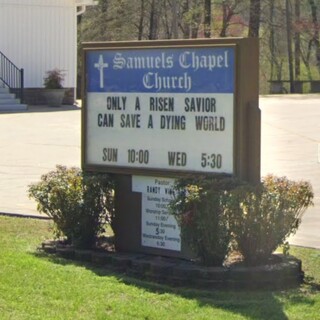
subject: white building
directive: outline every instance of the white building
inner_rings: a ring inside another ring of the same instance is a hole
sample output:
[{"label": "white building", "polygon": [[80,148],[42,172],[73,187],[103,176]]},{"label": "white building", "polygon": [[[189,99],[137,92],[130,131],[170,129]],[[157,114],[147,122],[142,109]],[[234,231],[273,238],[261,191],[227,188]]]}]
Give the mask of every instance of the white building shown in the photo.
[{"label": "white building", "polygon": [[72,88],[73,93],[76,86],[77,54],[77,15],[84,12],[86,6],[95,4],[98,1],[90,0],[0,0],[0,52],[13,62],[17,67],[24,69],[24,87],[31,92],[36,92],[36,89],[43,88],[43,80],[46,71],[56,68],[63,70],[65,74],[65,79],[63,86],[67,88]]}]

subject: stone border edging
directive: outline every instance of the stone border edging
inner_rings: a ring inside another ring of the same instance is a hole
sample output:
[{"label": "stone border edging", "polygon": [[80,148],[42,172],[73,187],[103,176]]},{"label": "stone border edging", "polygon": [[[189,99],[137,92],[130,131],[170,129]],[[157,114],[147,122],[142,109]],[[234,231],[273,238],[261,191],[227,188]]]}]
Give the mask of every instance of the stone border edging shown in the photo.
[{"label": "stone border edging", "polygon": [[273,264],[253,267],[248,267],[236,265],[229,267],[206,267],[187,260],[142,254],[119,253],[103,251],[83,250],[76,249],[72,247],[56,245],[55,241],[47,241],[42,244],[41,250],[47,253],[54,254],[64,258],[79,261],[89,262],[99,266],[106,267],[108,270],[121,273],[141,279],[174,286],[208,289],[270,289],[274,290],[295,287],[299,286],[303,282],[304,274],[301,267],[301,261],[291,256],[286,256],[279,254],[275,255],[279,261]]}]

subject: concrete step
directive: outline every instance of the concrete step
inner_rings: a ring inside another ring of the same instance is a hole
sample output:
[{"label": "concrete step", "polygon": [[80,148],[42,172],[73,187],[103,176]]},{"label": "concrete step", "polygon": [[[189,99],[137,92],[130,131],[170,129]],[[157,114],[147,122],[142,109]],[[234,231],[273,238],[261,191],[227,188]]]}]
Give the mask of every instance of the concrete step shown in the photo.
[{"label": "concrete step", "polygon": [[9,93],[9,89],[8,88],[0,87],[0,93]]},{"label": "concrete step", "polygon": [[20,100],[15,98],[6,98],[8,99],[4,98],[2,100],[0,96],[0,105],[6,105],[6,104],[10,105],[15,104],[19,104],[20,102]]},{"label": "concrete step", "polygon": [[6,99],[15,98],[15,95],[10,93],[1,93],[0,91],[0,101],[2,99]]},{"label": "concrete step", "polygon": [[1,105],[0,103],[0,112],[2,111],[6,111],[6,112],[10,111],[14,112],[15,111],[23,111],[28,109],[28,106],[25,104],[5,104]]},{"label": "concrete step", "polygon": [[6,88],[0,87],[0,112],[3,111],[8,112],[13,111],[11,112],[17,111],[21,111],[29,109],[27,108],[29,107],[25,104],[21,104],[20,102],[20,99],[15,98],[15,95],[10,93],[8,88]]}]

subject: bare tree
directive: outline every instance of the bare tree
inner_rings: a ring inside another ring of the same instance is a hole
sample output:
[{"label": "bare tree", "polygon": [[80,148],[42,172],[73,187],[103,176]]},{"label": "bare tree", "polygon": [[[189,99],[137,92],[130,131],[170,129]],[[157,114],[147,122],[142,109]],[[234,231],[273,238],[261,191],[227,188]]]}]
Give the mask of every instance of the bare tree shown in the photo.
[{"label": "bare tree", "polygon": [[140,7],[140,15],[138,27],[138,40],[142,40],[143,36],[144,26],[145,8],[145,0],[141,0]]},{"label": "bare tree", "polygon": [[179,24],[178,17],[178,0],[172,0],[172,37],[175,39],[179,38],[178,37],[178,22]]},{"label": "bare tree", "polygon": [[294,50],[295,60],[294,58],[295,64],[295,78],[296,80],[300,79],[301,69],[300,57],[301,55],[301,47],[299,24],[301,16],[300,7],[300,0],[295,0],[295,6],[294,4],[295,10],[295,21],[294,40]]},{"label": "bare tree", "polygon": [[314,32],[312,42],[313,40],[313,45],[315,46],[316,62],[317,67],[318,69],[319,74],[320,72],[320,48],[319,31],[320,25],[318,21],[317,10],[317,6],[314,0],[309,0],[309,3],[311,11],[313,26]]},{"label": "bare tree", "polygon": [[186,32],[188,29],[189,33],[188,39],[189,38],[197,38],[200,26],[201,26],[203,14],[203,0],[187,0],[183,5],[183,17],[184,33],[184,37],[186,36]]},{"label": "bare tree", "polygon": [[236,1],[224,0],[220,3],[222,14],[222,24],[221,28],[220,33],[219,32],[220,37],[226,37],[227,35],[227,30],[232,23],[232,18],[238,14],[237,7],[238,6],[243,2],[241,1]]},{"label": "bare tree", "polygon": [[183,34],[183,38],[187,39],[188,38],[190,37],[190,24],[187,18],[186,18],[189,11],[189,0],[185,0],[182,4],[182,20],[180,24],[179,23],[180,29],[181,29]]},{"label": "bare tree", "polygon": [[290,93],[294,92],[294,85],[293,80],[294,82],[293,67],[293,62],[292,43],[292,27],[291,8],[291,4],[290,0],[286,0],[286,10],[285,8],[286,16],[286,27],[287,41],[288,61],[289,76],[290,86]]},{"label": "bare tree", "polygon": [[260,19],[261,9],[261,5],[260,0],[250,0],[250,8],[249,27],[248,36],[251,37],[259,37]]},{"label": "bare tree", "polygon": [[[270,0],[269,18],[270,28],[269,44],[270,54],[270,79],[273,80],[274,76],[273,74],[274,70],[274,65],[278,64],[275,58],[275,35],[274,20],[275,4],[275,0]],[[279,76],[278,79],[279,81]]]},{"label": "bare tree", "polygon": [[204,37],[206,38],[210,38],[211,36],[211,0],[204,0]]},{"label": "bare tree", "polygon": [[156,1],[157,0],[152,0],[151,3],[150,13],[149,24],[149,40],[153,40],[158,38],[158,23],[159,19],[158,12],[158,7]]},{"label": "bare tree", "polygon": [[222,25],[220,33],[220,37],[226,37],[227,35],[227,29],[229,25],[229,23],[234,13],[233,9],[226,1],[222,1]]}]

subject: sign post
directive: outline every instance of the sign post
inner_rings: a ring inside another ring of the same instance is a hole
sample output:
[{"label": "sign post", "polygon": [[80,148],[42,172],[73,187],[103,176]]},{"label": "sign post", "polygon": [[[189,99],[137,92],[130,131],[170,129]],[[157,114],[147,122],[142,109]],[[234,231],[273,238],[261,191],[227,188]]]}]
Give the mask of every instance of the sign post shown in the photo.
[{"label": "sign post", "polygon": [[117,248],[129,251],[159,253],[177,256],[184,255],[178,226],[168,214],[166,205],[170,201],[173,179],[186,174],[230,175],[253,182],[260,181],[260,115],[258,107],[258,44],[255,39],[156,41],[84,44],[83,55],[84,74],[83,97],[82,163],[84,170],[90,170],[114,173],[118,183],[116,192],[117,228]]}]

